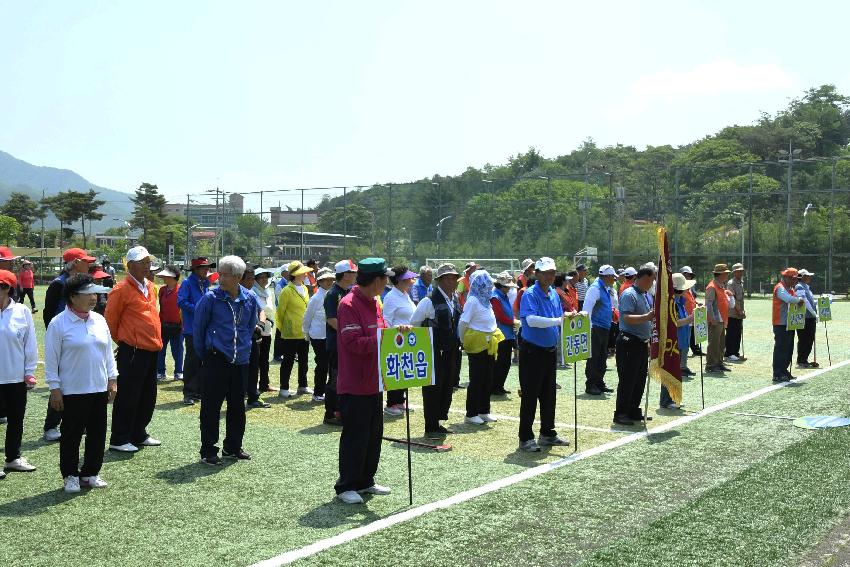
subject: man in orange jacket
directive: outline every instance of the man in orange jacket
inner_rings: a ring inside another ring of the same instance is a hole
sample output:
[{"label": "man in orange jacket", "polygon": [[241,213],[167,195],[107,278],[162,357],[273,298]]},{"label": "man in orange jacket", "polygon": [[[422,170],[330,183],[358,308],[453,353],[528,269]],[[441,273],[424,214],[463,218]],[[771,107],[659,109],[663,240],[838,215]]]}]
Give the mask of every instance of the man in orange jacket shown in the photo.
[{"label": "man in orange jacket", "polygon": [[143,246],[137,246],[130,249],[126,256],[128,277],[115,285],[108,301],[105,315],[113,340],[117,342],[118,392],[113,405],[110,449],[122,452],[137,452],[140,446],[159,446],[161,442],[147,434],[146,428],[152,419],[157,397],[156,372],[158,354],[162,347],[161,328],[153,282],[147,279],[151,263],[151,256]]}]

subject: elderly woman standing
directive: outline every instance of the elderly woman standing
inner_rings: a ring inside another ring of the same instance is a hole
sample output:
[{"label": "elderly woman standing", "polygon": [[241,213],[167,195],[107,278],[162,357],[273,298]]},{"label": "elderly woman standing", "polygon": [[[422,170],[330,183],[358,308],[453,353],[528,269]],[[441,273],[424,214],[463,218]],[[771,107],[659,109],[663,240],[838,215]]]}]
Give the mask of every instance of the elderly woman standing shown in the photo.
[{"label": "elderly woman standing", "polygon": [[490,414],[490,396],[494,365],[498,351],[499,343],[506,338],[498,327],[494,311],[490,301],[493,290],[493,281],[487,270],[477,270],[470,275],[470,288],[458,326],[458,332],[469,360],[469,385],[467,389],[466,412],[465,423],[480,425],[497,421]]},{"label": "elderly woman standing", "polygon": [[[391,269],[393,275],[388,277],[393,286],[391,290],[387,293],[383,301],[383,314],[388,327],[394,327],[400,325],[409,325],[416,306],[410,295],[416,274],[404,266],[396,266]],[[389,390],[387,394],[386,406],[384,411],[387,415],[396,416],[402,415],[405,409],[404,402],[407,390]]]},{"label": "elderly woman standing", "polygon": [[305,341],[302,325],[309,299],[307,287],[304,283],[305,276],[313,270],[305,266],[298,261],[294,261],[288,265],[289,281],[279,295],[276,316],[276,324],[283,341],[283,357],[280,370],[280,390],[278,396],[282,398],[289,398],[293,394],[289,389],[290,377],[296,358],[298,363],[298,394],[314,394],[313,390],[307,386],[308,354],[309,342]]},{"label": "elderly woman standing", "polygon": [[493,371],[493,377],[491,385],[491,394],[503,396],[509,393],[505,388],[505,384],[510,369],[512,352],[516,345],[516,331],[521,323],[518,319],[515,319],[509,295],[510,290],[517,288],[513,277],[507,270],[496,275],[495,288],[492,293],[490,301],[498,327],[506,338],[499,343],[497,357]]},{"label": "elderly woman standing", "polygon": [[[65,491],[71,493],[79,492],[81,487],[102,488],[108,485],[98,476],[103,462],[107,423],[107,404],[114,400],[117,390],[117,367],[112,351],[112,339],[109,328],[104,317],[93,311],[97,301],[97,294],[109,289],[96,285],[89,274],[74,274],[65,281],[63,291],[66,308],[51,321],[45,336],[45,377],[50,390],[50,405],[54,410],[63,412],[60,445],[60,470],[64,480]],[[85,432],[86,444],[82,468],[79,468],[79,451],[82,437]]]},{"label": "elderly woman standing", "polygon": [[27,391],[35,385],[34,373],[38,357],[35,330],[31,312],[21,303],[14,302],[11,298],[11,293],[17,284],[17,279],[12,271],[0,270],[0,358],[4,362],[0,367],[0,400],[7,413],[7,422],[5,440],[5,461],[4,470],[0,472],[0,479],[5,477],[5,471],[30,472],[36,470],[20,453],[26,404]]},{"label": "elderly woman standing", "polygon": [[312,346],[315,358],[314,381],[314,393],[312,398],[313,402],[324,402],[328,375],[328,354],[326,348],[326,317],[324,307],[324,300],[328,289],[333,285],[335,278],[334,271],[329,268],[325,267],[320,269],[315,279],[318,286],[309,301],[302,324],[302,329],[306,339]]}]

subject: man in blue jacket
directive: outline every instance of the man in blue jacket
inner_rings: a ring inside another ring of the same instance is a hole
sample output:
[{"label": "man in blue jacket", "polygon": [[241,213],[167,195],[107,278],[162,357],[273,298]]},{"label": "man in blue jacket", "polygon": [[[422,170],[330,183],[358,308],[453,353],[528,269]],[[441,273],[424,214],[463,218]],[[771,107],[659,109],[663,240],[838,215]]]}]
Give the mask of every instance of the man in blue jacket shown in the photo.
[{"label": "man in blue jacket", "polygon": [[191,273],[179,287],[177,303],[181,311],[183,327],[182,332],[185,344],[183,400],[185,405],[194,405],[196,400],[200,400],[199,359],[194,347],[193,338],[193,324],[196,305],[209,289],[210,284],[208,280],[209,270],[215,267],[215,263],[210,263],[206,257],[198,257],[191,260]]}]

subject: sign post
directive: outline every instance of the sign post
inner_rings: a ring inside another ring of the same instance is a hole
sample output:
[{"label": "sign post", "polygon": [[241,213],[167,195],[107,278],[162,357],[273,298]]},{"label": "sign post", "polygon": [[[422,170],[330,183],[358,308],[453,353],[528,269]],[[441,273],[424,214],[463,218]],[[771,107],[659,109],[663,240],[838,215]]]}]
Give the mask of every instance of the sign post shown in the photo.
[{"label": "sign post", "polygon": [[827,321],[831,321],[831,298],[828,296],[823,296],[818,298],[817,303],[818,314],[819,318],[824,324],[829,364],[831,367],[831,356],[828,335],[828,330]]},{"label": "sign post", "polygon": [[407,331],[403,331],[397,328],[379,329],[377,333],[378,349],[378,383],[379,391],[405,389],[405,397],[406,435],[409,495],[409,504],[413,505],[412,460],[411,453],[409,388],[435,385],[434,359],[431,328],[415,327]]},{"label": "sign post", "polygon": [[[694,331],[695,343],[699,345],[707,341],[708,335],[707,310],[705,306],[699,306],[694,308]],[[702,409],[705,410],[704,386],[703,363],[703,356],[699,354],[700,377]]]},{"label": "sign post", "polygon": [[578,399],[577,390],[577,367],[575,363],[581,360],[587,360],[590,356],[590,336],[591,328],[589,315],[585,313],[580,313],[573,317],[564,316],[561,330],[563,363],[573,363],[574,385],[574,451],[578,452],[578,432],[577,403]]}]

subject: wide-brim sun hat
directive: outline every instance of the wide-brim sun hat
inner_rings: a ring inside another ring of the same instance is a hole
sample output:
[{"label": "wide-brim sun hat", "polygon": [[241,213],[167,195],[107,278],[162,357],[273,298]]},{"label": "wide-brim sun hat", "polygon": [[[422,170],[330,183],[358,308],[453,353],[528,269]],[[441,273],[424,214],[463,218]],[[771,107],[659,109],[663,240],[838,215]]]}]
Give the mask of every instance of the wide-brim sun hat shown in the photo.
[{"label": "wide-brim sun hat", "polygon": [[674,288],[677,291],[685,291],[692,288],[696,284],[696,280],[688,279],[681,273],[675,273],[671,275]]},{"label": "wide-brim sun hat", "polygon": [[304,265],[299,261],[292,261],[288,266],[287,270],[290,276],[290,277],[294,277],[312,272],[314,270]]}]

